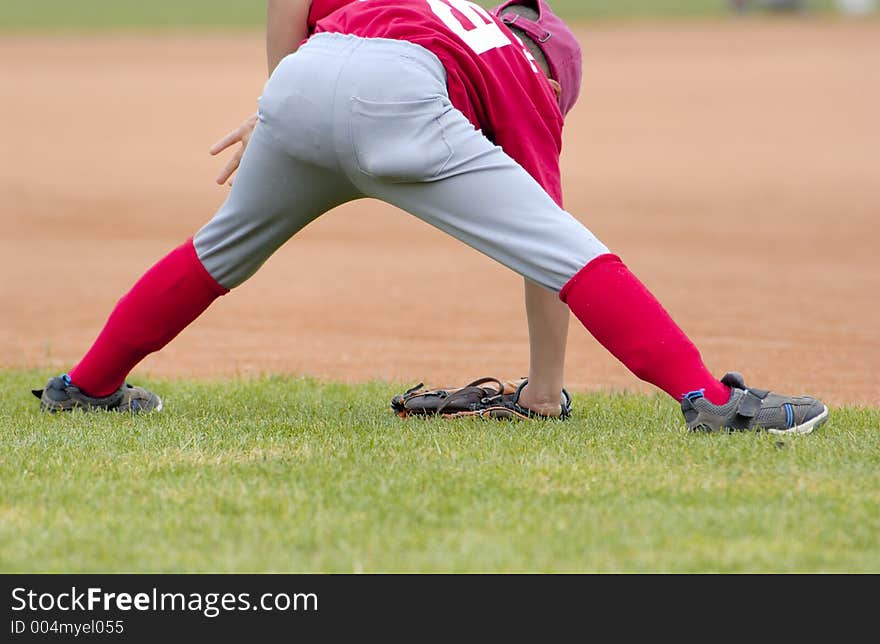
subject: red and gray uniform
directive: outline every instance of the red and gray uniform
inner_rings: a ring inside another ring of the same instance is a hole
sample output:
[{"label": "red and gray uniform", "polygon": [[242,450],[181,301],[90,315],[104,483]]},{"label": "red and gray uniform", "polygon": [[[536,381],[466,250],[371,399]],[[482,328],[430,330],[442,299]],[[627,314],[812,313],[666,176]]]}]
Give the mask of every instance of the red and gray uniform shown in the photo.
[{"label": "red and gray uniform", "polygon": [[405,210],[556,293],[588,262],[609,250],[562,208],[559,169],[562,116],[549,84],[521,43],[504,25],[479,6],[462,0],[315,0],[309,19],[315,33],[274,71],[260,100],[260,121],[252,137],[228,200],[193,240],[199,258],[215,281],[231,289],[250,277],[274,251],[309,222],[339,204],[363,197],[375,197]]},{"label": "red and gray uniform", "polygon": [[[517,39],[485,10],[464,0],[314,0],[311,19],[314,33],[296,53],[284,59],[271,77],[260,100],[259,118],[228,198],[205,228],[150,269],[118,303],[94,345],[70,374],[71,381],[91,396],[107,396],[119,388],[127,374],[144,356],[161,348],[205,310],[213,300],[250,277],[275,250],[315,218],[344,202],[372,196],[405,210],[544,287],[556,291],[590,332],[635,374],[677,398],[698,390],[717,405],[726,402],[730,391],[707,371],[696,348],[637,278],[592,233],[561,208],[559,166],[561,116],[549,88]],[[580,68],[573,65],[561,78],[563,110],[574,103]]]}]

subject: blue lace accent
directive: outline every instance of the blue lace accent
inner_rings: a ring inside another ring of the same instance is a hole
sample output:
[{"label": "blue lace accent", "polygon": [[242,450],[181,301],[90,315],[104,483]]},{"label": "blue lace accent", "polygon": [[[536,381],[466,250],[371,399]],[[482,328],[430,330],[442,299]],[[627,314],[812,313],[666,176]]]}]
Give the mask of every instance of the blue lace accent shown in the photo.
[{"label": "blue lace accent", "polygon": [[705,389],[701,389],[689,392],[683,397],[691,401],[704,397]]},{"label": "blue lace accent", "polygon": [[785,403],[783,406],[786,413],[786,418],[787,426],[790,430],[794,425],[794,417],[792,405],[789,403]]},{"label": "blue lace accent", "polygon": [[72,386],[72,382],[70,377],[69,375],[65,373],[60,376],[66,387],[67,386]]}]

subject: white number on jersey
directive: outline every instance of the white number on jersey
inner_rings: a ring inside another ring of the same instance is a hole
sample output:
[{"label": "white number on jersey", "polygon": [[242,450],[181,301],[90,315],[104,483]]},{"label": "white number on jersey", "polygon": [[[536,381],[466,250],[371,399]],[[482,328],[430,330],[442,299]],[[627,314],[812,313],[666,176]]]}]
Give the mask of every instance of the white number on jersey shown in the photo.
[{"label": "white number on jersey", "polygon": [[521,52],[524,56],[528,62],[533,72],[537,74],[539,71],[536,60],[530,51],[516,33],[514,37],[520,46]]},{"label": "white number on jersey", "polygon": [[[494,49],[505,47],[513,44],[485,9],[467,0],[426,0],[433,12],[470,48],[478,55]],[[453,8],[466,17],[473,27],[469,27],[462,23],[453,13]]]}]

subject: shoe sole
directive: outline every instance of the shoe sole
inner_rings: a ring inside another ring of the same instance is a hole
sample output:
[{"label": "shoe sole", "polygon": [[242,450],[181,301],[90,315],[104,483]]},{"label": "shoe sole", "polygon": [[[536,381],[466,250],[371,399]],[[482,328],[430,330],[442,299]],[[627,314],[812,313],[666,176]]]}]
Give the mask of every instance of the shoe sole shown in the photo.
[{"label": "shoe sole", "polygon": [[156,394],[157,406],[150,412],[161,412],[163,409],[164,405],[162,399],[158,396]]},{"label": "shoe sole", "polygon": [[161,412],[164,408],[164,404],[161,398],[154,394],[156,406],[149,410],[139,409],[134,412],[130,411],[120,412],[118,408],[112,409],[97,407],[91,407],[80,405],[69,407],[65,407],[61,405],[41,405],[41,412],[53,414],[77,411],[77,410],[86,412],[105,411],[120,413],[126,413],[145,414]]},{"label": "shoe sole", "polygon": [[828,406],[824,406],[823,412],[819,415],[802,424],[785,430],[773,429],[766,429],[768,433],[776,435],[788,435],[792,434],[799,435],[807,435],[811,433],[826,422],[829,416]]},{"label": "shoe sole", "polygon": [[151,408],[147,409],[143,409],[139,408],[136,410],[132,410],[123,413],[146,414],[162,412],[164,405],[162,399],[156,394],[152,394],[151,400],[148,402],[156,404]]}]

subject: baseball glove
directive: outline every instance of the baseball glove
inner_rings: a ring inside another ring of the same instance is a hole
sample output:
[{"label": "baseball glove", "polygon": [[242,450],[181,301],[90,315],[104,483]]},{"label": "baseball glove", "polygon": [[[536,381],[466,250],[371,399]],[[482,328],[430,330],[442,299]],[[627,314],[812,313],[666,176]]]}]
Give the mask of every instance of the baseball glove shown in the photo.
[{"label": "baseball glove", "polygon": [[[540,414],[518,404],[519,396],[527,383],[527,379],[504,382],[492,377],[487,377],[475,381],[461,388],[453,389],[427,389],[421,383],[392,399],[391,406],[397,415],[403,418],[410,416],[428,416],[437,415],[445,418],[476,417],[499,419],[558,419]],[[568,419],[571,415],[571,397],[567,391],[563,389],[560,420]]]}]

